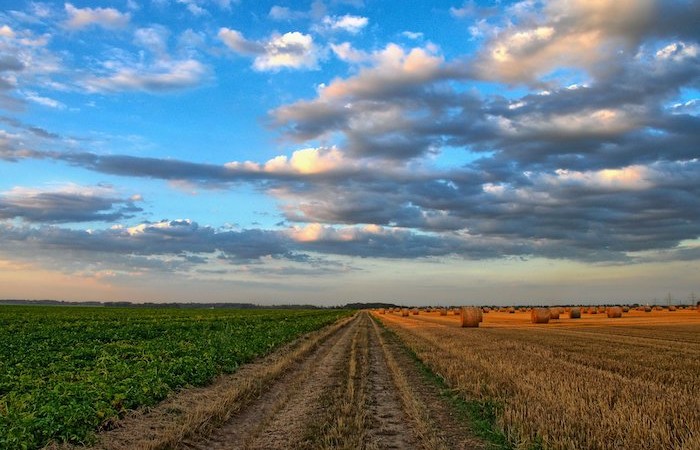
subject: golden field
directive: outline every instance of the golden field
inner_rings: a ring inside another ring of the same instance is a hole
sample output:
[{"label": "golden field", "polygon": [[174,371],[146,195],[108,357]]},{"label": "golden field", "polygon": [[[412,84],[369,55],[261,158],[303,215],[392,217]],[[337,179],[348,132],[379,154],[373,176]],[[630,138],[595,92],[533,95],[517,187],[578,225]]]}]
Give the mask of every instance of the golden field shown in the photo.
[{"label": "golden field", "polygon": [[530,448],[534,445],[549,449],[700,449],[700,312],[685,310],[644,312],[633,310],[623,314],[622,318],[607,318],[606,313],[588,314],[585,310],[580,319],[570,319],[567,312],[546,324],[531,324],[528,312],[491,312],[483,314],[483,321],[478,328],[460,328],[460,316],[450,313],[444,316],[437,310],[404,317],[399,313],[374,314],[390,329],[425,363],[465,398],[497,404],[498,424],[517,448]]}]

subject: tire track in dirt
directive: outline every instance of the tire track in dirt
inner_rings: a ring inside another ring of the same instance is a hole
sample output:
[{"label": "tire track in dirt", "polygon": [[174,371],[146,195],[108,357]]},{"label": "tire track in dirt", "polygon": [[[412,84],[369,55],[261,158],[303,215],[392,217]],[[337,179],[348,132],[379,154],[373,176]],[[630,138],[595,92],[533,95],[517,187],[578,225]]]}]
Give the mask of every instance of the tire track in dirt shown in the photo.
[{"label": "tire track in dirt", "polygon": [[203,450],[298,448],[305,437],[306,424],[319,415],[320,397],[325,390],[332,388],[337,381],[331,375],[334,368],[343,362],[352,341],[352,333],[357,333],[357,318],[319,346],[316,350],[290,370],[258,398],[203,441],[187,441],[179,448]]},{"label": "tire track in dirt", "polygon": [[375,324],[372,324],[372,331],[370,335],[370,361],[371,365],[369,382],[370,390],[370,396],[369,413],[372,418],[371,427],[368,433],[368,441],[376,443],[377,447],[383,449],[397,449],[418,448],[418,442],[411,432],[407,434],[406,430],[409,419],[406,414],[388,367],[385,355],[381,346],[379,331]]}]

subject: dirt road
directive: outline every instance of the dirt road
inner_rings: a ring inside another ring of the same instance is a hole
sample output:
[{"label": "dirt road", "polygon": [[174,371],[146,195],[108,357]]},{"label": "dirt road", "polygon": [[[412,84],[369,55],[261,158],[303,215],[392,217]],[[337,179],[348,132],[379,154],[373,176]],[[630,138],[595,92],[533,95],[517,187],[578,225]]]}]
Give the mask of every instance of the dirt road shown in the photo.
[{"label": "dirt road", "polygon": [[[248,390],[238,388],[232,396],[231,389],[216,385],[201,390],[200,394],[215,403],[220,396],[231,396],[209,421],[203,413],[193,414],[204,418],[187,422],[186,418],[193,415],[191,408],[202,402],[189,400],[162,405],[114,431],[108,439],[103,439],[100,448],[171,448],[192,450],[255,449],[483,449],[483,444],[471,436],[466,425],[453,417],[453,413],[440,397],[436,387],[426,381],[416,365],[393,335],[389,334],[373,321],[368,313],[360,312],[351,320],[311,337],[299,348],[287,349],[293,356],[278,355],[274,361],[264,361],[241,370],[236,379],[220,381],[219,384],[242,383]],[[150,436],[144,441],[133,440],[139,429]],[[276,363],[279,368],[278,373],[271,369]],[[209,391],[219,389],[219,397]],[[168,426],[168,413],[174,422]]]}]

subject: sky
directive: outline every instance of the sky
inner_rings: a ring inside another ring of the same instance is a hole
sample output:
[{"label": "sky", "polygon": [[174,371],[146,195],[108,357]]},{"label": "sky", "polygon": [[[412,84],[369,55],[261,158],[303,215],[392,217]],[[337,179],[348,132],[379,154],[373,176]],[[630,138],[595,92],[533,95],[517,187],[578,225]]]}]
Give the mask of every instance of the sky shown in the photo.
[{"label": "sky", "polygon": [[407,304],[538,304],[655,301],[669,297],[681,303],[700,291],[700,2],[688,0],[417,1],[323,0],[289,2],[237,0],[135,0],[51,2],[3,0],[0,10],[0,298],[40,299],[341,304],[359,301],[389,301]]}]

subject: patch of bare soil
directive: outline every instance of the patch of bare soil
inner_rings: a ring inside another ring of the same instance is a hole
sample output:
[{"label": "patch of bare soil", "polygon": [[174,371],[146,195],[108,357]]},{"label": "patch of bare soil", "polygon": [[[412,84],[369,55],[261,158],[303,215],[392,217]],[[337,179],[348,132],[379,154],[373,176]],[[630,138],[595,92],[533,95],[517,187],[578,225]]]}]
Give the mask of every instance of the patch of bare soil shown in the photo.
[{"label": "patch of bare soil", "polygon": [[[485,446],[470,434],[469,429],[453,415],[451,409],[440,397],[437,387],[427,382],[412,359],[395,336],[382,329],[363,311],[350,320],[309,336],[306,340],[295,344],[218,382],[227,388],[216,386],[195,390],[197,401],[191,400],[192,392],[184,391],[153,410],[135,415],[101,440],[100,448],[119,449],[169,449],[192,450],[257,449],[481,449]],[[216,409],[202,407],[201,401],[217,403]],[[217,413],[207,420],[203,410]],[[182,420],[193,415],[203,416],[192,420]],[[227,396],[229,400],[216,399],[221,395]],[[168,416],[174,425],[166,425]],[[179,395],[190,400],[176,400]]]}]

